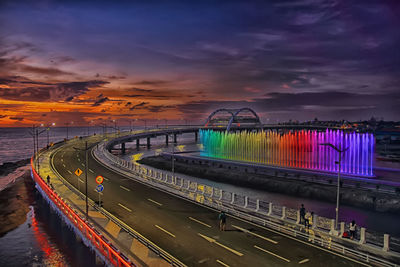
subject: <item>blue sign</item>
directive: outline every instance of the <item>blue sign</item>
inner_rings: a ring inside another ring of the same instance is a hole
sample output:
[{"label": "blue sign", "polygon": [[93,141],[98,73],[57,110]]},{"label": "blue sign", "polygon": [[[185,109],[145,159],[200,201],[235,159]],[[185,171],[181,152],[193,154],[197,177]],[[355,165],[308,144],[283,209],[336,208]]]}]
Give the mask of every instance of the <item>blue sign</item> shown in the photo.
[{"label": "blue sign", "polygon": [[96,191],[99,193],[103,191],[104,190],[104,186],[101,184],[100,184],[96,186]]}]

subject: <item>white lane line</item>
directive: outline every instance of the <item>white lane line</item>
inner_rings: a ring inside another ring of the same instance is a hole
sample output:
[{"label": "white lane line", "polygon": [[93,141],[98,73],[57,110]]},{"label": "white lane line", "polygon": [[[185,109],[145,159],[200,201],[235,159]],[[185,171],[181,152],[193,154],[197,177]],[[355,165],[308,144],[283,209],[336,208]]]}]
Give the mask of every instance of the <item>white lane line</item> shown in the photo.
[{"label": "white lane line", "polygon": [[118,203],[119,206],[125,209],[130,212],[131,212],[133,211],[120,203]]},{"label": "white lane line", "polygon": [[192,217],[188,217],[189,219],[205,226],[210,228],[213,227],[203,222]]},{"label": "white lane line", "polygon": [[61,162],[63,162],[63,158],[61,158]]},{"label": "white lane line", "polygon": [[80,162],[80,158],[78,158],[79,163]]},{"label": "white lane line", "polygon": [[239,230],[252,235],[265,240],[270,242],[274,244],[275,244],[279,243],[276,241],[263,236],[259,235],[248,230],[235,225],[233,225],[231,226]]},{"label": "white lane line", "polygon": [[103,176],[104,180],[109,181],[109,179],[105,177],[104,178]]},{"label": "white lane line", "polygon": [[120,184],[120,188],[121,188],[127,191],[131,191],[131,190],[121,185]]},{"label": "white lane line", "polygon": [[216,262],[226,267],[231,267],[229,265],[217,259]]},{"label": "white lane line", "polygon": [[301,264],[311,261],[307,258],[305,259],[304,259],[298,262],[300,264]]},{"label": "white lane line", "polygon": [[162,206],[162,204],[149,198],[147,200],[159,206]]},{"label": "white lane line", "polygon": [[207,241],[211,243],[213,243],[231,252],[236,255],[241,256],[245,255],[244,254],[233,249],[216,241],[216,240],[212,238],[199,233],[198,234],[199,236],[203,238]]},{"label": "white lane line", "polygon": [[64,169],[66,166],[64,163],[63,165]]},{"label": "white lane line", "polygon": [[69,170],[68,169],[68,173],[72,174],[73,173]]},{"label": "white lane line", "polygon": [[76,155],[79,159],[79,154],[77,154]]},{"label": "white lane line", "polygon": [[176,236],[168,231],[157,225],[153,225],[162,231],[175,238]]},{"label": "white lane line", "polygon": [[283,260],[287,262],[289,262],[291,261],[281,256],[267,250],[263,248],[259,247],[256,245],[254,245],[254,247],[262,251],[274,256]]},{"label": "white lane line", "polygon": [[80,179],[77,179],[82,183],[84,183],[84,181]]},{"label": "white lane line", "polygon": [[95,172],[91,169],[88,170],[93,173]]},{"label": "white lane line", "polygon": [[85,165],[82,163],[81,165],[84,167]]}]

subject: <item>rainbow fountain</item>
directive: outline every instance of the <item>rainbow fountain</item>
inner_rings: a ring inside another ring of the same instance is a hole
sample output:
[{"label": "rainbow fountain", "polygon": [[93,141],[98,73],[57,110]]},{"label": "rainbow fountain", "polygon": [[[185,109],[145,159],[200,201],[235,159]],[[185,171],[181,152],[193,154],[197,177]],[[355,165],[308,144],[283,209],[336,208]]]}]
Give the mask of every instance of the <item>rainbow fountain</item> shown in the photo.
[{"label": "rainbow fountain", "polygon": [[288,168],[295,168],[321,171],[334,173],[338,173],[338,164],[334,163],[338,160],[339,155],[335,150],[328,146],[323,146],[320,144],[329,143],[341,149],[348,149],[342,153],[341,173],[359,176],[373,176],[373,156],[375,141],[373,134],[367,133],[346,133],[340,130],[328,130],[321,132],[314,130],[304,130],[281,133],[271,130],[266,131],[250,132],[245,131],[239,132],[222,132],[202,129],[200,132],[200,142],[203,146],[202,156],[249,162]]}]

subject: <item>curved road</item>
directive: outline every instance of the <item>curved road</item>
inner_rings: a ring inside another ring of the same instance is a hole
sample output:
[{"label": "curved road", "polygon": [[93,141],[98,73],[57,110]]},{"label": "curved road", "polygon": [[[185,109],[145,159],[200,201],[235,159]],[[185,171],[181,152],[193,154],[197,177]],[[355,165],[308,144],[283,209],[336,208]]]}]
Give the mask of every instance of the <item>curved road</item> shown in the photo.
[{"label": "curved road", "polygon": [[[96,185],[95,180],[96,175],[102,175],[105,179],[103,183],[104,187],[102,198],[104,208],[121,220],[172,255],[189,266],[296,266],[300,265],[311,266],[359,266],[359,263],[328,252],[303,242],[296,241],[280,234],[228,216],[227,223],[227,228],[225,232],[219,231],[218,222],[218,212],[179,198],[132,180],[110,169],[96,161],[90,153],[89,158],[88,187],[89,197],[96,201],[99,195],[94,190]],[[65,145],[60,149],[56,150],[52,156],[55,169],[74,186],[84,192],[84,174],[82,174],[78,186],[78,178],[73,172],[78,168],[84,170],[85,158],[84,152],[76,150],[70,145]],[[84,149],[84,140],[78,145],[73,145]],[[252,233],[244,233],[243,229],[248,230]]]}]

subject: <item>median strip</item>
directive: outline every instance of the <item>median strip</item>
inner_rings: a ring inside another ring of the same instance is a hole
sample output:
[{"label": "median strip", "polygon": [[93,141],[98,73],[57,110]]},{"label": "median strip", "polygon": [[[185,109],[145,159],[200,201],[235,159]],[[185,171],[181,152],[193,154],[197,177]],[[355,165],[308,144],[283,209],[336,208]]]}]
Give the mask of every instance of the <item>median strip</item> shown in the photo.
[{"label": "median strip", "polygon": [[131,212],[133,211],[120,203],[118,203],[119,206],[125,209],[130,212]]},{"label": "median strip", "polygon": [[213,227],[203,222],[192,217],[188,217],[189,219],[205,226],[210,228]]},{"label": "median strip", "polygon": [[147,200],[159,206],[162,206],[162,204],[149,198]]},{"label": "median strip", "polygon": [[256,245],[254,245],[254,247],[264,252],[274,256],[283,260],[287,262],[289,262],[291,261],[281,256],[267,250],[263,248],[259,247]]},{"label": "median strip", "polygon": [[276,241],[263,236],[259,235],[248,230],[240,227],[238,226],[233,225],[231,226],[241,231],[252,235],[265,240],[270,242],[274,244],[275,244],[279,243]]},{"label": "median strip", "polygon": [[120,188],[121,188],[127,191],[131,191],[131,190],[121,185],[120,184]]},{"label": "median strip", "polygon": [[162,231],[175,238],[176,236],[168,231],[157,225],[154,226],[156,227]]}]

